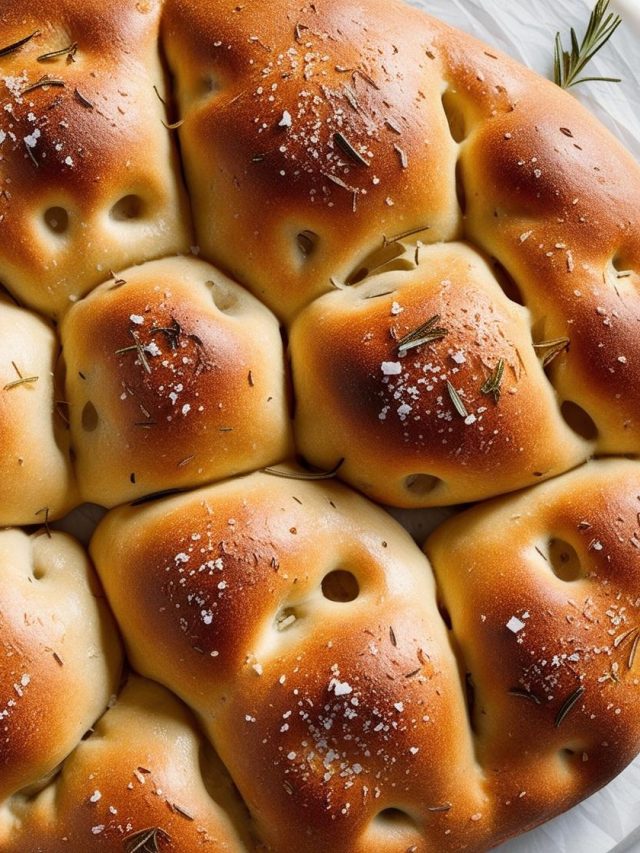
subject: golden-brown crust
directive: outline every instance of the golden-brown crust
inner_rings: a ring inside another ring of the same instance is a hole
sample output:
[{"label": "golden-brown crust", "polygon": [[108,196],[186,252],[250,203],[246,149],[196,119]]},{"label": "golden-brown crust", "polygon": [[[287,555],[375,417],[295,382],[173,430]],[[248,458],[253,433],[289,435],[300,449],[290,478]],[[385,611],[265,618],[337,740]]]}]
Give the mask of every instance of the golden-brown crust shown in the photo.
[{"label": "golden-brown crust", "polygon": [[[165,86],[157,46],[160,3],[126,1],[110,5],[110,15],[97,0],[81,3],[65,0],[45,9],[38,3],[9,4],[0,19],[3,47],[34,33],[24,46],[3,58],[0,79],[0,275],[5,285],[24,303],[45,313],[60,317],[71,304],[115,270],[143,260],[189,249],[189,220],[177,177],[178,168],[168,131],[161,124],[168,119],[160,99]],[[76,44],[75,51],[42,62],[37,58]],[[42,86],[45,77],[57,82]]]},{"label": "golden-brown crust", "polygon": [[248,831],[249,820],[230,779],[198,731],[192,717],[180,703],[160,686],[133,676],[94,727],[89,738],[81,742],[63,766],[60,775],[36,795],[23,801],[17,798],[0,812],[0,841],[4,853],[23,853],[27,848],[34,853],[94,850],[120,852],[146,849],[209,850],[224,853],[244,853],[254,848]]},{"label": "golden-brown crust", "polygon": [[638,679],[636,653],[640,631],[637,573],[640,565],[640,531],[638,527],[639,466],[631,461],[596,462],[514,497],[491,502],[457,516],[432,534],[426,545],[452,625],[452,632],[475,688],[475,744],[479,762],[492,770],[488,789],[495,800],[498,826],[504,838],[570,807],[619,773],[640,749],[637,703]]},{"label": "golden-brown crust", "polygon": [[[259,834],[273,850],[284,851],[293,836],[299,849],[313,852],[321,846],[345,853],[368,850],[395,851],[394,838],[432,850],[454,849],[477,837],[473,815],[485,808],[480,774],[474,761],[456,664],[437,610],[428,567],[406,533],[385,514],[342,486],[313,484],[258,474],[145,506],[113,510],[93,538],[92,551],[137,670],[168,685],[196,710],[255,818]],[[468,783],[463,791],[452,780],[463,773]],[[404,811],[398,828],[390,808]],[[145,620],[138,618],[140,601],[144,601]]]},{"label": "golden-brown crust", "polygon": [[[120,649],[112,619],[103,600],[85,554],[78,544],[62,533],[28,535],[16,530],[0,531],[0,760],[3,770],[0,779],[0,803],[37,782],[56,768],[103,710],[117,683],[120,660]],[[69,712],[68,698],[73,695],[73,713]]]},{"label": "golden-brown crust", "polygon": [[20,524],[41,524],[64,515],[78,502],[78,494],[71,462],[67,411],[57,367],[60,346],[54,331],[49,324],[0,296],[0,526]]},{"label": "golden-brown crust", "polygon": [[[292,327],[291,346],[296,396],[296,432],[298,449],[314,464],[330,469],[341,458],[339,476],[379,501],[396,506],[430,506],[482,499],[554,476],[586,459],[594,445],[574,433],[563,421],[560,404],[535,352],[529,312],[506,298],[486,260],[463,243],[412,248],[388,263],[389,271],[377,273],[361,285],[319,298],[299,315]],[[421,345],[403,350],[400,343],[430,321]],[[485,384],[501,370],[495,393]],[[380,463],[380,446],[385,447],[384,462]]]},{"label": "golden-brown crust", "polygon": [[121,272],[116,281],[104,284],[70,310],[62,326],[71,425],[80,487],[85,500],[109,506],[168,489],[193,486],[277,462],[291,453],[291,444],[282,343],[276,318],[253,297],[206,263],[192,259],[164,259]]},{"label": "golden-brown crust", "polygon": [[330,289],[330,278],[346,279],[383,237],[428,225],[433,241],[454,239],[461,225],[454,184],[455,151],[440,103],[442,69],[427,47],[437,26],[416,11],[385,0],[368,2],[366,14],[356,7],[335,2],[318,7],[295,0],[256,5],[224,0],[213,5],[199,0],[173,0],[165,5],[163,42],[176,81],[182,124],[179,131],[199,243],[206,255],[230,271],[281,316],[290,318],[309,300]]}]

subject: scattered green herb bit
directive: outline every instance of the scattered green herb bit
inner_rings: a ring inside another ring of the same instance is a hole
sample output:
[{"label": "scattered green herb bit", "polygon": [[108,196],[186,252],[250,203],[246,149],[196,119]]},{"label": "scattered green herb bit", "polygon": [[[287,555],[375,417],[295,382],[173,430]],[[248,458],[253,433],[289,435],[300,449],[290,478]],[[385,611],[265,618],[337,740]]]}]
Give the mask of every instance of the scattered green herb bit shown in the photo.
[{"label": "scattered green herb bit", "polygon": [[457,412],[462,418],[468,418],[468,413],[462,400],[454,387],[448,379],[447,382],[447,389],[451,400]]},{"label": "scattered green herb bit", "polygon": [[541,702],[538,696],[530,692],[523,689],[517,688],[513,688],[508,691],[509,695],[528,700],[540,706]]},{"label": "scattered green herb bit", "polygon": [[34,83],[21,90],[21,95],[31,92],[37,89],[49,86],[56,87],[64,87],[66,83],[62,80],[57,78],[52,78],[45,75]]},{"label": "scattered green herb bit", "polygon": [[500,388],[503,377],[505,364],[504,359],[500,358],[497,363],[492,374],[487,379],[481,388],[481,393],[488,395],[493,395],[494,401],[498,403],[501,393],[501,389]]},{"label": "scattered green herb bit", "polygon": [[571,47],[570,51],[564,50],[560,33],[556,33],[554,49],[554,82],[564,90],[587,81],[620,82],[620,78],[613,78],[596,76],[586,77],[579,76],[590,61],[604,46],[613,35],[623,20],[620,16],[611,12],[607,14],[609,6],[609,0],[598,0],[591,13],[586,32],[580,45],[574,28],[570,30]]},{"label": "scattered green herb bit", "polygon": [[433,813],[437,813],[442,812],[442,813],[450,811],[452,807],[452,803],[445,803],[435,806],[427,807],[427,811]]},{"label": "scattered green herb bit", "polygon": [[35,156],[33,151],[31,147],[28,143],[26,139],[24,139],[24,143],[25,149],[29,157],[36,167],[39,167],[39,163]]},{"label": "scattered green herb bit", "polygon": [[566,718],[580,698],[585,692],[585,687],[581,685],[565,700],[557,714],[553,725],[558,728]]},{"label": "scattered green herb bit", "polygon": [[153,827],[134,832],[126,836],[123,840],[123,846],[125,853],[161,853],[160,842],[171,843],[171,838],[168,833],[158,827]]},{"label": "scattered green herb bit", "polygon": [[334,142],[341,148],[343,152],[355,162],[360,165],[368,167],[369,166],[369,162],[361,156],[341,132],[337,131],[333,135]]},{"label": "scattered green herb bit", "polygon": [[35,31],[27,36],[19,40],[0,49],[0,58],[16,51],[31,40],[31,39],[40,34],[40,31]]},{"label": "scattered green herb bit", "polygon": [[344,457],[330,470],[323,472],[311,473],[313,472],[300,472],[290,471],[269,467],[262,469],[262,473],[266,473],[274,476],[291,479],[300,480],[323,480],[333,478],[344,462]]},{"label": "scattered green herb bit", "polygon": [[402,338],[396,345],[399,353],[404,353],[411,349],[440,339],[444,337],[448,334],[448,330],[437,325],[440,319],[440,315],[434,315],[423,324]]},{"label": "scattered green herb bit", "polygon": [[11,362],[11,363],[18,377],[18,379],[8,383],[4,386],[3,390],[8,390],[26,384],[31,384],[37,382],[39,378],[38,376],[32,376],[24,377],[14,361]]},{"label": "scattered green herb bit", "polygon": [[37,516],[44,514],[44,527],[48,538],[51,538],[51,532],[49,526],[49,507],[45,507],[34,514]]},{"label": "scattered green herb bit", "polygon": [[415,228],[410,229],[388,238],[383,235],[383,247],[393,243],[398,242],[406,238],[430,229],[431,225],[422,225]]},{"label": "scattered green herb bit", "polygon": [[565,337],[533,344],[534,348],[542,353],[542,364],[543,368],[549,365],[559,354],[568,349],[570,342],[570,338]]},{"label": "scattered green herb bit", "polygon": [[74,42],[63,48],[43,54],[37,57],[37,62],[47,62],[63,56],[67,56],[67,61],[74,61],[74,59],[78,46],[77,42]]},{"label": "scattered green herb bit", "polygon": [[81,105],[88,109],[93,109],[94,107],[93,103],[88,99],[76,88],[74,90],[74,95]]}]

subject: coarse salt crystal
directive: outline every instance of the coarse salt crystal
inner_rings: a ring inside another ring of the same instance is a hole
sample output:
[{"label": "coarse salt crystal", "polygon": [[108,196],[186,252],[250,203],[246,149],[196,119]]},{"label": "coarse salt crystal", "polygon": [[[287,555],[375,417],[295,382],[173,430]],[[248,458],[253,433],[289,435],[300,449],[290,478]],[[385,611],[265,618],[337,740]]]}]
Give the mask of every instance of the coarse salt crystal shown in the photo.
[{"label": "coarse salt crystal", "polygon": [[278,124],[279,127],[291,127],[292,123],[292,118],[290,114],[287,110],[284,110],[281,118]]},{"label": "coarse salt crystal", "polygon": [[506,626],[509,630],[516,634],[526,627],[525,623],[521,621],[518,617],[512,616],[508,622]]},{"label": "coarse salt crystal", "polygon": [[144,323],[144,317],[140,315],[133,314],[131,315],[130,316],[130,320],[133,324],[138,325],[143,325]]},{"label": "coarse salt crystal", "polygon": [[95,803],[99,801],[101,799],[102,795],[100,791],[96,789],[93,793],[89,798],[90,802]]},{"label": "coarse salt crystal", "polygon": [[382,373],[387,376],[395,375],[399,375],[402,370],[402,365],[398,362],[382,362],[381,367]]}]

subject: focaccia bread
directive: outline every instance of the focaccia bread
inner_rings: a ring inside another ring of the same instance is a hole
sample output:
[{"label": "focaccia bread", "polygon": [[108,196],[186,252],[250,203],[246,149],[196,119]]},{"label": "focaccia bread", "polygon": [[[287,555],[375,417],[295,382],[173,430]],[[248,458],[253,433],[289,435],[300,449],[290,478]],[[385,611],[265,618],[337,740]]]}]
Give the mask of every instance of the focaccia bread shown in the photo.
[{"label": "focaccia bread", "polygon": [[[489,47],[396,0],[72,0],[43,4],[7,0],[0,9],[0,475],[0,524],[43,527],[0,534],[0,853],[226,851],[230,853],[481,853],[571,807],[611,779],[640,752],[639,696],[640,398],[638,327],[640,272],[640,167],[571,95]],[[80,547],[48,526],[84,500],[110,509],[89,544],[102,588]],[[451,516],[421,548],[384,508],[436,508]]]}]

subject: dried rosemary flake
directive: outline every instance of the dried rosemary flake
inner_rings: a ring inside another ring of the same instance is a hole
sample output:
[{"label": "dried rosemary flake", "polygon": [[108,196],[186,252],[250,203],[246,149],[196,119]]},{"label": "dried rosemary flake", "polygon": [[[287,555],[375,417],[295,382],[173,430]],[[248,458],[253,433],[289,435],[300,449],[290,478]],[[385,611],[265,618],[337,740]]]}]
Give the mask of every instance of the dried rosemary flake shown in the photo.
[{"label": "dried rosemary flake", "polygon": [[404,353],[411,349],[440,339],[444,337],[448,334],[448,330],[442,327],[436,326],[440,319],[440,315],[434,315],[423,324],[402,338],[397,344],[398,353]]},{"label": "dried rosemary flake", "polygon": [[463,418],[468,418],[468,413],[460,396],[449,380],[447,380],[447,389],[451,400],[457,413]]},{"label": "dried rosemary flake", "polygon": [[450,811],[452,807],[452,803],[445,803],[435,806],[427,807],[427,811],[433,813],[442,813]]},{"label": "dried rosemary flake", "polygon": [[51,538],[51,532],[49,526],[49,513],[50,511],[48,506],[36,512],[35,511],[35,516],[39,516],[44,514],[44,520],[43,524],[48,538]]},{"label": "dried rosemary flake", "polygon": [[63,48],[43,54],[37,57],[37,62],[47,62],[67,55],[67,61],[73,61],[78,48],[77,42],[74,42]]},{"label": "dried rosemary flake", "polygon": [[421,226],[407,230],[389,238],[383,235],[383,247],[393,243],[401,241],[406,238],[430,229],[431,225],[421,225]]},{"label": "dried rosemary flake", "polygon": [[523,689],[517,688],[513,688],[508,691],[509,695],[528,700],[540,706],[541,702],[538,696]]},{"label": "dried rosemary flake", "polygon": [[278,477],[297,480],[323,480],[333,478],[344,462],[344,457],[330,470],[323,472],[311,473],[313,472],[304,472],[288,471],[271,467],[262,468],[262,473],[266,473]]},{"label": "dried rosemary flake", "polygon": [[501,393],[500,387],[503,377],[505,364],[504,359],[500,358],[497,363],[492,374],[487,379],[480,389],[482,394],[493,395],[494,401],[498,403]]},{"label": "dried rosemary flake", "polygon": [[88,109],[94,109],[94,104],[79,91],[77,87],[74,90],[74,95],[81,105]]},{"label": "dried rosemary flake", "polygon": [[32,376],[28,377],[21,377],[13,381],[8,383],[4,386],[3,390],[9,390],[14,388],[20,386],[27,384],[31,384],[37,382],[39,378],[38,376]]},{"label": "dried rosemary flake", "polygon": [[397,640],[393,627],[389,626],[389,635],[391,644],[395,647],[397,647]]},{"label": "dried rosemary flake", "polygon": [[367,300],[381,297],[393,294],[396,291],[392,290],[389,290],[378,293],[370,294],[365,297]]},{"label": "dried rosemary flake", "polygon": [[161,103],[165,106],[166,106],[166,102],[164,98],[161,95],[158,89],[156,84],[153,84],[153,89],[157,97]]},{"label": "dried rosemary flake", "polygon": [[184,119],[177,120],[176,122],[171,123],[167,123],[161,119],[163,126],[168,130],[173,130],[178,128],[184,123]]},{"label": "dried rosemary flake", "polygon": [[55,87],[65,87],[65,82],[58,78],[52,78],[46,75],[37,81],[21,90],[21,95],[24,95],[37,89],[50,86]]},{"label": "dried rosemary flake", "polygon": [[542,368],[548,366],[554,359],[568,348],[570,344],[570,339],[566,337],[556,339],[533,344],[534,349],[540,351],[542,355]]},{"label": "dried rosemary flake", "polygon": [[179,814],[191,822],[195,819],[189,812],[179,805],[175,803],[171,803],[170,805],[173,811]]},{"label": "dried rosemary flake", "polygon": [[35,31],[27,36],[19,40],[0,49],[0,57],[8,55],[11,53],[16,51],[36,36],[40,35],[40,31]]},{"label": "dried rosemary flake", "polygon": [[580,698],[585,692],[585,687],[581,685],[565,700],[557,714],[553,725],[558,728],[562,723],[571,711]]},{"label": "dried rosemary flake", "polygon": [[358,152],[341,132],[338,131],[333,134],[333,140],[342,150],[349,157],[355,162],[360,165],[367,167],[369,166],[369,162],[361,156]]},{"label": "dried rosemary flake", "polygon": [[191,455],[186,457],[179,462],[178,463],[177,467],[180,468],[187,466],[190,462],[192,462],[195,457],[195,455]]},{"label": "dried rosemary flake", "polygon": [[25,139],[24,142],[25,149],[29,157],[36,167],[39,167],[39,163],[35,156],[33,151],[31,147]]},{"label": "dried rosemary flake", "polygon": [[123,840],[123,845],[125,853],[161,853],[160,842],[171,843],[171,837],[167,832],[158,827],[153,827],[134,832],[126,836]]}]

